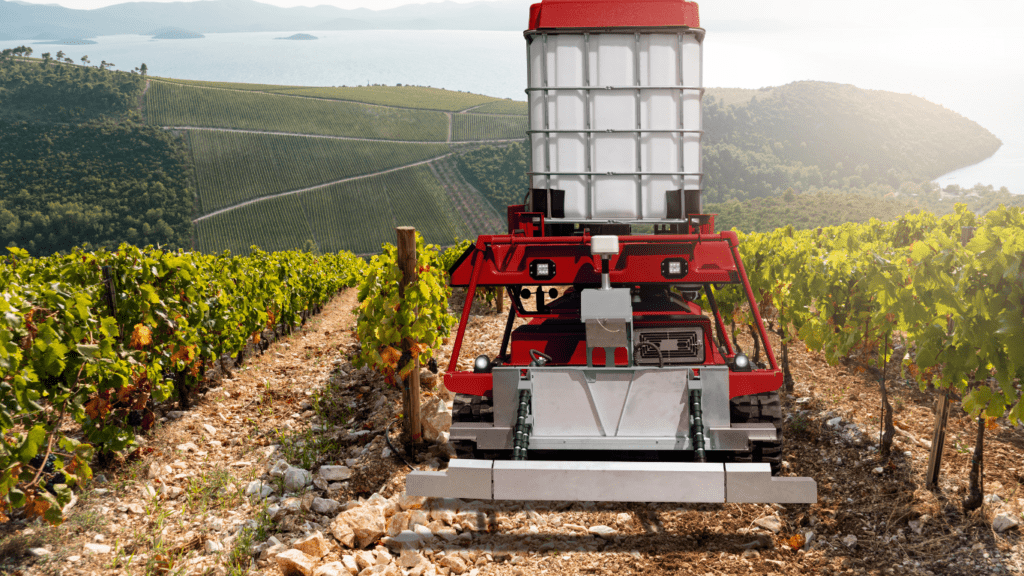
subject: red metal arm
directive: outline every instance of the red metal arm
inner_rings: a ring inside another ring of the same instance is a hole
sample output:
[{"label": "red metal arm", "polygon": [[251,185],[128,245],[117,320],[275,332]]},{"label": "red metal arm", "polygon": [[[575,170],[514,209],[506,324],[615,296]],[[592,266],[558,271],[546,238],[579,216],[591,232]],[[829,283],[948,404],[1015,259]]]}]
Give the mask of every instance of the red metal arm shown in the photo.
[{"label": "red metal arm", "polygon": [[734,243],[730,243],[732,250],[734,260],[745,290],[750,306],[755,318],[758,330],[764,344],[765,350],[768,356],[772,370],[778,370],[778,366],[771,346],[768,339],[766,330],[747,276],[738,252],[738,246]]},{"label": "red metal arm", "polygon": [[477,249],[473,253],[473,270],[469,287],[468,286],[466,297],[458,331],[448,369],[449,373],[455,371],[467,322],[470,314],[477,284],[482,263],[484,259],[482,254],[483,252],[478,241]]}]

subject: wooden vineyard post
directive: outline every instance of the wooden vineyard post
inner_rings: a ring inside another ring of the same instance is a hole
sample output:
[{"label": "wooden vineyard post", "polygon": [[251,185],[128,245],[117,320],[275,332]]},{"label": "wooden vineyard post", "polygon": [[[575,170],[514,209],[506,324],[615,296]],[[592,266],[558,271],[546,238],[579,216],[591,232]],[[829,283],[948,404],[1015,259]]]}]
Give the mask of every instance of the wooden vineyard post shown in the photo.
[{"label": "wooden vineyard post", "polygon": [[[116,291],[114,284],[114,279],[111,273],[110,266],[102,266],[102,273],[105,286],[105,295],[106,301],[111,317],[117,320]],[[119,333],[118,340],[123,340],[123,333],[119,322],[118,324]]]},{"label": "wooden vineyard post", "polygon": [[[420,418],[420,365],[417,357],[411,374],[403,380],[403,394],[404,434],[408,442],[414,445],[420,443],[422,436]],[[415,227],[404,226],[396,228],[397,236],[398,262],[402,275],[399,287],[399,293],[400,299],[404,299],[404,289],[408,284],[416,282],[418,278]],[[403,352],[408,352],[407,345],[403,343]]]},{"label": "wooden vineyard post", "polygon": [[504,305],[504,287],[500,287],[497,292],[496,299],[496,310],[499,315],[503,313]]},{"label": "wooden vineyard post", "polygon": [[[950,406],[948,390],[941,390],[937,405],[935,425],[930,450],[926,473],[926,489],[931,490],[937,488],[941,467],[942,451],[944,446],[945,430]],[[961,227],[961,244],[965,246],[973,238],[975,227]],[[951,317],[948,324],[948,331],[951,335],[953,329],[953,321]]]}]

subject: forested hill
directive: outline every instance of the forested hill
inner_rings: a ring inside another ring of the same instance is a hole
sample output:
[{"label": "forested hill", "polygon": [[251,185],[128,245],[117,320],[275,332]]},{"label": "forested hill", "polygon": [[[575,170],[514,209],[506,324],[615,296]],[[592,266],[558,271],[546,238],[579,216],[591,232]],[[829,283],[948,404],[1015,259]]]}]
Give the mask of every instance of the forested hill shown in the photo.
[{"label": "forested hill", "polygon": [[73,63],[62,54],[43,54],[43,61],[20,58],[28,49],[12,49],[0,54],[0,246],[19,246],[38,256],[69,250],[74,246],[115,248],[123,240],[142,246],[188,247],[194,198],[188,186],[189,167],[183,145],[161,130],[141,123],[137,109],[146,81],[138,74],[106,70],[105,61],[96,67]]},{"label": "forested hill", "polygon": [[761,90],[709,89],[705,95],[704,108],[706,190],[711,200],[740,199],[773,195],[792,186],[798,191],[814,187],[860,186],[871,183],[886,183],[894,187],[908,181],[921,182],[980,161],[994,154],[1001,144],[998,138],[975,122],[918,96],[858,88],[847,84],[806,81]]},{"label": "forested hill", "polygon": [[[915,206],[943,213],[952,207],[930,181],[945,173],[990,157],[1002,143],[978,124],[943,107],[911,95],[861,89],[850,85],[807,81],[759,90],[708,88],[704,97],[704,202],[723,212],[722,224],[761,229],[779,220],[746,217],[769,207],[796,220],[789,223],[806,227],[835,223],[836,214],[826,215],[817,195],[852,194],[857,200],[843,203],[842,216],[856,221],[893,216]],[[525,143],[516,146],[480,148],[461,154],[459,164],[467,179],[484,192],[497,209],[521,202],[528,185],[526,174],[530,152]],[[991,192],[976,208],[991,207],[995,201],[1015,201],[1008,192]],[[764,203],[757,199],[776,199],[788,191],[793,201]],[[525,115],[527,105],[523,102],[514,112]],[[736,207],[735,203],[752,203],[748,210]]]}]

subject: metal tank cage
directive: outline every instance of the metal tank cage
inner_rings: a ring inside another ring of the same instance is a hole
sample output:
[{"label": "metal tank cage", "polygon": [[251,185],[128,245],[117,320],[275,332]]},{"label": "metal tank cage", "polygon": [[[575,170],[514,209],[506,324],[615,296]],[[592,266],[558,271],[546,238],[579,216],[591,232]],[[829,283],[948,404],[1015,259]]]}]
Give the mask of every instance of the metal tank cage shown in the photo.
[{"label": "metal tank cage", "polygon": [[[643,218],[642,176],[679,176],[681,189],[685,189],[684,180],[686,176],[697,176],[699,191],[703,186],[703,129],[650,129],[641,127],[641,103],[643,90],[680,90],[678,123],[683,124],[683,95],[688,91],[697,91],[703,111],[703,39],[706,32],[700,28],[688,28],[676,33],[678,50],[677,64],[680,81],[685,79],[683,67],[683,36],[693,33],[701,44],[699,52],[698,85],[640,85],[640,36],[645,33],[663,34],[679,28],[607,29],[602,30],[562,28],[558,29],[528,30],[523,33],[527,40],[527,78],[532,79],[532,59],[529,52],[533,41],[539,36],[544,44],[545,57],[541,59],[541,87],[527,88],[528,122],[531,127],[533,112],[530,92],[541,92],[543,100],[543,130],[528,129],[526,133],[531,142],[533,134],[543,134],[545,139],[544,172],[528,171],[527,175],[532,189],[534,176],[545,176],[545,189],[551,190],[551,176],[586,176],[586,212],[593,217],[593,176],[633,176],[636,183],[636,203],[638,218],[545,218],[547,223],[640,222],[647,224],[674,224],[686,221],[688,216],[684,213],[678,218]],[[634,84],[623,86],[590,86],[590,36],[601,33],[622,35],[629,32],[634,34]],[[679,144],[679,165],[683,170],[675,172],[646,172],[642,170],[641,149],[641,136],[646,133],[698,134],[698,165],[695,171],[686,171],[682,137]],[[557,34],[583,35],[583,86],[548,87],[547,52],[547,37]],[[636,172],[592,172],[591,137],[592,133],[631,133],[635,135],[635,150]],[[592,93],[596,90],[609,91],[635,91],[635,128],[630,130],[616,129],[592,129],[591,124]],[[551,91],[580,91],[584,93],[584,129],[550,129],[548,96]],[[551,172],[551,134],[557,133],[583,134],[585,138],[585,172]]]}]

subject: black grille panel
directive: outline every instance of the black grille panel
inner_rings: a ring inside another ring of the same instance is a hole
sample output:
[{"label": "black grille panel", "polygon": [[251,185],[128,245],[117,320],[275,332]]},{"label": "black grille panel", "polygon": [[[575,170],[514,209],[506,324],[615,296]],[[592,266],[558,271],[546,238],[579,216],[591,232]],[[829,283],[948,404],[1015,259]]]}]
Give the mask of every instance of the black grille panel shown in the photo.
[{"label": "black grille panel", "polygon": [[700,363],[704,361],[703,331],[702,327],[682,327],[652,330],[638,329],[638,344],[650,344],[640,346],[635,360],[637,364],[659,364],[659,355],[655,348],[661,351],[660,358],[667,364]]}]

